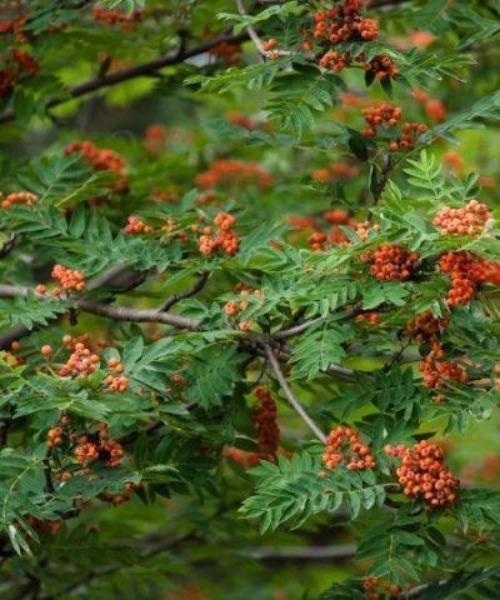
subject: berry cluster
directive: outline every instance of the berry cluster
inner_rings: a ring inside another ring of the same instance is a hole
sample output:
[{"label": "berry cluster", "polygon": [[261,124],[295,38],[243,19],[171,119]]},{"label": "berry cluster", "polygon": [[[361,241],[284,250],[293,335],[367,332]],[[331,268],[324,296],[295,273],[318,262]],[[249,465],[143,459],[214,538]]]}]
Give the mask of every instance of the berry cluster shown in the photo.
[{"label": "berry cluster", "polygon": [[222,455],[235,463],[245,469],[248,469],[256,466],[259,464],[260,460],[259,454],[256,452],[242,450],[233,446],[225,446],[222,451]]},{"label": "berry cluster", "polygon": [[66,427],[71,423],[71,418],[67,415],[62,415],[58,423],[48,431],[47,436],[46,443],[49,448],[54,448],[63,444],[63,443],[67,437]]},{"label": "berry cluster", "polygon": [[404,122],[402,129],[402,135],[396,140],[391,141],[389,144],[389,151],[394,152],[400,150],[410,150],[414,147],[417,137],[427,131],[427,124],[416,122]]},{"label": "berry cluster", "polygon": [[88,439],[87,436],[80,436],[79,442],[74,451],[74,455],[77,462],[82,465],[86,465],[96,460],[99,456],[99,451],[97,445],[93,443],[86,441]]},{"label": "berry cluster", "polygon": [[164,125],[158,124],[154,124],[147,127],[144,134],[144,145],[149,152],[156,154],[160,152],[166,145],[168,137],[167,129]]},{"label": "berry cluster", "polygon": [[277,406],[269,391],[262,387],[258,387],[253,391],[259,401],[258,405],[253,409],[252,419],[256,429],[258,437],[259,450],[262,455],[267,457],[275,455],[279,447],[280,435],[280,429],[277,420]]},{"label": "berry cluster", "polygon": [[117,493],[112,494],[104,492],[97,496],[100,500],[109,504],[116,506],[123,504],[129,501],[132,493],[134,489],[141,487],[141,484],[135,484],[131,482],[126,482],[123,488],[123,492]]},{"label": "berry cluster", "polygon": [[28,52],[15,48],[11,50],[12,57],[17,64],[20,71],[28,74],[34,76],[39,72],[40,67],[38,61],[31,55]]},{"label": "berry cluster", "polygon": [[154,201],[159,202],[167,202],[172,203],[178,201],[178,194],[174,191],[168,191],[157,188],[152,190],[152,197]]},{"label": "berry cluster", "polygon": [[263,188],[268,187],[272,184],[272,178],[270,174],[257,163],[238,160],[218,160],[213,162],[208,170],[197,175],[196,180],[196,184],[203,189],[211,188],[220,185],[225,185],[234,186],[247,183],[255,184]]},{"label": "berry cluster", "polygon": [[[247,298],[251,295],[255,298],[263,299],[265,294],[259,289],[252,289],[244,284],[238,284],[235,288],[235,292],[239,292],[243,299],[239,301],[229,301],[224,306],[224,312],[229,317],[237,317],[240,313],[248,308],[249,302]],[[249,331],[254,323],[251,321],[243,321],[239,323],[239,329],[242,331]]]},{"label": "berry cluster", "polygon": [[352,220],[347,223],[357,234],[362,241],[367,243],[370,231],[378,231],[381,225],[367,221],[352,221]]},{"label": "berry cluster", "polygon": [[[423,374],[423,381],[425,386],[432,389],[440,389],[446,381],[454,381],[465,384],[468,378],[466,370],[462,366],[444,360],[445,353],[440,343],[440,339],[443,331],[448,326],[448,320],[435,317],[431,311],[424,311],[406,324],[405,333],[414,338],[421,343],[430,345],[430,350],[426,357],[420,364],[420,369]],[[435,400],[438,401],[442,400],[442,396],[436,396]]]},{"label": "berry cluster", "polygon": [[345,180],[350,179],[356,176],[361,172],[358,166],[344,162],[334,162],[326,167],[316,169],[312,174],[313,180],[319,183],[327,183],[338,179]]},{"label": "berry cluster", "polygon": [[463,478],[468,481],[480,480],[489,483],[494,484],[500,480],[500,454],[496,453],[488,454],[480,464],[470,464],[464,469]]},{"label": "berry cluster", "polygon": [[270,38],[262,43],[262,48],[265,54],[268,59],[273,60],[279,58],[280,54],[278,48],[279,42],[274,38]]},{"label": "berry cluster", "polygon": [[436,36],[428,31],[424,30],[414,30],[408,32],[409,37],[412,44],[419,49],[424,49],[436,41]]},{"label": "berry cluster", "polygon": [[364,105],[368,102],[368,98],[359,95],[351,92],[342,92],[340,96],[342,106],[347,108],[350,107],[360,107]]},{"label": "berry cluster", "polygon": [[66,333],[61,340],[64,347],[69,350],[74,351],[76,348],[77,344],[82,344],[88,348],[92,348],[91,344],[90,339],[88,334],[84,334],[77,336],[72,336]]},{"label": "berry cluster", "polygon": [[338,73],[345,69],[349,65],[350,59],[350,54],[347,52],[339,52],[334,50],[330,50],[323,55],[319,61],[319,65],[324,68],[334,73]]},{"label": "berry cluster", "polygon": [[386,446],[385,451],[387,455],[400,458],[401,464],[396,471],[397,476],[405,494],[414,499],[423,499],[431,509],[443,506],[449,506],[455,502],[460,482],[445,465],[443,459],[443,450],[438,446],[424,439],[411,448],[404,445]]},{"label": "berry cluster", "polygon": [[350,222],[353,223],[347,210],[336,208],[337,209],[332,209],[325,212],[323,216],[327,222],[333,225],[346,225]]},{"label": "berry cluster", "polygon": [[51,274],[52,279],[66,292],[75,291],[81,292],[85,290],[86,283],[84,274],[78,270],[73,270],[57,263],[53,268]]},{"label": "berry cluster", "polygon": [[238,112],[232,111],[227,116],[227,121],[232,125],[246,129],[250,131],[256,128],[257,125],[255,121],[248,117]]},{"label": "berry cluster", "polygon": [[486,205],[475,200],[471,200],[464,207],[460,208],[444,207],[436,214],[432,222],[434,226],[440,230],[443,235],[467,235],[472,236],[479,235],[483,232],[485,224],[492,217],[491,213]]},{"label": "berry cluster", "polygon": [[221,59],[226,65],[230,66],[234,66],[240,63],[242,54],[242,50],[240,45],[226,42],[221,42],[216,46],[210,49],[208,53]]},{"label": "berry cluster", "polygon": [[457,173],[459,173],[463,170],[464,166],[464,161],[462,157],[458,152],[454,150],[450,150],[442,155],[442,160],[445,165],[451,170]]},{"label": "berry cluster", "polygon": [[474,296],[476,289],[482,278],[482,271],[480,262],[472,255],[465,251],[460,251],[456,252],[450,252],[442,255],[439,261],[439,265],[441,272],[449,274],[452,285],[448,293],[447,302],[450,307],[458,305],[466,305]]},{"label": "berry cluster", "polygon": [[9,194],[4,198],[0,192],[0,205],[2,208],[9,209],[13,206],[17,204],[22,204],[30,207],[37,202],[38,198],[35,194],[26,191],[22,191],[18,192],[14,192]]},{"label": "berry cluster", "polygon": [[74,350],[66,362],[59,370],[59,375],[64,377],[67,376],[88,376],[94,373],[100,360],[98,355],[91,352],[83,343],[79,342],[75,344]]},{"label": "berry cluster", "polygon": [[490,283],[497,286],[500,285],[500,264],[484,259],[479,258],[465,251],[460,251],[456,252],[450,252],[441,256],[439,264],[441,271],[450,275],[452,286],[448,294],[448,305],[451,307],[461,304],[467,304],[473,297],[478,286],[482,283]]},{"label": "berry cluster", "polygon": [[[39,72],[40,68],[38,61],[31,55],[27,52],[16,48],[12,48],[10,56],[0,56],[3,60],[4,68],[0,69],[0,99],[11,93],[13,87],[20,76],[24,74],[31,76],[35,75]],[[2,31],[0,31],[1,36]]]},{"label": "berry cluster", "polygon": [[68,145],[65,151],[68,156],[74,153],[81,153],[84,158],[90,165],[94,169],[98,171],[103,170],[115,173],[118,177],[117,182],[113,185],[113,189],[117,191],[124,191],[127,187],[126,178],[127,164],[124,158],[114,151],[110,149],[103,148],[99,148],[90,141],[85,141],[81,142],[74,142]]},{"label": "berry cluster", "polygon": [[293,214],[288,216],[287,221],[290,226],[295,229],[299,230],[312,229],[316,229],[317,223],[316,218],[312,216],[305,216]]},{"label": "berry cluster", "polygon": [[23,358],[15,355],[13,352],[5,351],[3,351],[2,356],[2,358],[5,362],[10,368],[14,369],[20,366],[25,362]]},{"label": "berry cluster", "polygon": [[372,41],[378,37],[378,26],[376,20],[363,18],[359,13],[362,7],[362,0],[344,0],[342,5],[323,11],[319,11],[314,14],[314,27],[313,36],[318,40],[328,42],[332,44],[357,40]]},{"label": "berry cluster", "polygon": [[414,91],[414,95],[417,102],[423,106],[427,117],[434,123],[438,123],[446,120],[447,112],[446,107],[441,100],[432,98],[424,91],[417,87]]},{"label": "berry cluster", "polygon": [[389,56],[385,54],[381,54],[376,56],[371,60],[364,65],[365,71],[369,72],[374,73],[377,78],[381,80],[392,78],[395,78],[398,74],[398,70],[392,60]]},{"label": "berry cluster", "polygon": [[133,29],[134,23],[140,20],[142,16],[141,11],[135,10],[130,13],[126,13],[120,10],[114,9],[107,9],[98,7],[94,7],[92,12],[93,18],[95,21],[104,23],[109,26],[120,25],[124,31],[130,31]]},{"label": "berry cluster", "polygon": [[267,52],[274,50],[278,47],[278,41],[274,38],[270,38],[263,42],[263,49]]},{"label": "berry cluster", "polygon": [[17,340],[13,340],[10,345],[10,351],[5,351],[2,353],[2,357],[5,362],[10,368],[14,369],[24,364],[26,361],[24,357],[16,355],[22,348],[21,343]]},{"label": "berry cluster", "polygon": [[328,469],[335,470],[336,466],[349,460],[346,464],[348,469],[356,471],[370,469],[374,468],[376,464],[368,446],[361,442],[359,433],[348,427],[340,426],[331,431],[327,438],[323,461]]},{"label": "berry cluster", "polygon": [[377,106],[368,107],[362,111],[367,127],[362,131],[362,135],[370,138],[375,136],[377,128],[384,125],[392,127],[395,127],[401,119],[402,113],[401,108],[387,103],[384,103]]},{"label": "berry cluster", "polygon": [[309,237],[308,242],[311,250],[315,251],[319,251],[323,250],[324,246],[328,240],[328,236],[323,232],[319,231],[314,231]]},{"label": "berry cluster", "polygon": [[377,312],[369,311],[371,312],[367,312],[357,315],[355,319],[358,322],[367,322],[371,325],[377,325],[380,323],[379,316]]},{"label": "berry cluster", "polygon": [[382,598],[396,598],[401,592],[401,587],[396,584],[391,584],[381,581],[378,577],[370,576],[363,579],[362,588],[365,593],[366,600],[382,600]]},{"label": "berry cluster", "polygon": [[170,375],[170,381],[174,384],[178,386],[183,386],[187,383],[185,377],[178,373],[174,373]]},{"label": "berry cluster", "polygon": [[373,224],[366,221],[359,221],[350,217],[348,213],[341,209],[335,209],[324,214],[325,219],[333,225],[328,235],[320,231],[314,231],[310,236],[308,241],[311,249],[315,251],[323,250],[327,243],[333,246],[348,246],[352,242],[339,225],[346,225],[355,231],[362,241],[367,241],[370,230],[375,230],[379,228],[378,224]]},{"label": "berry cluster", "polygon": [[248,305],[247,301],[236,302],[234,301],[228,301],[224,306],[224,311],[227,316],[231,317],[236,316],[241,311],[246,309]]},{"label": "berry cluster", "polygon": [[419,258],[417,252],[411,252],[401,246],[388,244],[385,244],[378,247],[373,254],[372,259],[372,264],[370,270],[373,276],[379,280],[397,280],[404,281],[411,277]]},{"label": "berry cluster", "polygon": [[127,218],[127,222],[124,228],[125,233],[132,235],[135,235],[145,233],[149,233],[153,231],[153,227],[145,223],[142,218],[135,215],[131,215]]},{"label": "berry cluster", "polygon": [[497,286],[500,286],[500,263],[497,263],[483,259],[479,260],[480,276],[481,281],[486,283],[490,283]]},{"label": "berry cluster", "polygon": [[167,127],[162,124],[152,124],[147,127],[144,133],[143,143],[146,149],[153,154],[157,154],[163,150],[168,146],[173,146],[179,144],[186,144],[192,142],[192,134],[185,130],[172,126]]},{"label": "berry cluster", "polygon": [[78,438],[78,444],[74,450],[74,455],[77,462],[82,465],[86,465],[98,459],[104,459],[109,467],[115,467],[120,466],[124,453],[122,445],[117,441],[110,437],[108,426],[104,423],[97,424],[97,435],[83,435]]},{"label": "berry cluster", "polygon": [[444,353],[440,346],[435,344],[432,351],[428,354],[424,361],[421,362],[420,367],[424,377],[424,385],[429,388],[436,389],[440,388],[447,381],[455,381],[464,384],[468,381],[467,371],[460,365],[442,360]]},{"label": "berry cluster", "polygon": [[122,363],[116,358],[112,357],[107,361],[107,365],[110,370],[114,373],[109,375],[105,378],[105,382],[107,385],[108,390],[122,393],[128,390],[129,385],[129,381],[127,377],[119,374],[123,373],[124,368]]},{"label": "berry cluster", "polygon": [[232,231],[233,226],[237,220],[232,216],[221,211],[215,218],[213,223],[217,229],[214,233],[211,226],[203,228],[203,235],[199,236],[198,243],[199,249],[202,254],[206,256],[211,256],[216,250],[221,250],[227,254],[232,255],[237,252],[239,243],[239,236]]},{"label": "berry cluster", "polygon": [[47,439],[47,446],[51,448],[58,446],[63,444],[65,434],[64,429],[60,426],[56,426],[48,430]]},{"label": "berry cluster", "polygon": [[[369,138],[373,138],[377,133],[377,128],[383,126],[396,127],[401,119],[402,115],[401,108],[386,103],[376,106],[368,107],[362,111],[367,126],[362,130],[362,135]],[[413,148],[416,141],[417,136],[426,132],[428,127],[423,123],[413,122],[406,122],[402,124],[401,135],[396,139],[390,141],[388,147],[390,151],[409,150]]]},{"label": "berry cluster", "polygon": [[27,520],[30,526],[39,534],[47,534],[54,535],[60,531],[61,527],[61,521],[51,520],[42,520],[30,515]]},{"label": "berry cluster", "polygon": [[434,346],[438,343],[444,328],[448,325],[448,321],[445,319],[435,317],[429,309],[417,315],[407,323],[405,330],[406,334],[414,338],[421,343],[426,343]]},{"label": "berry cluster", "polygon": [[27,39],[23,31],[26,21],[26,14],[21,14],[13,19],[5,20],[0,20],[0,34],[13,34],[16,40],[21,44],[25,43]]}]

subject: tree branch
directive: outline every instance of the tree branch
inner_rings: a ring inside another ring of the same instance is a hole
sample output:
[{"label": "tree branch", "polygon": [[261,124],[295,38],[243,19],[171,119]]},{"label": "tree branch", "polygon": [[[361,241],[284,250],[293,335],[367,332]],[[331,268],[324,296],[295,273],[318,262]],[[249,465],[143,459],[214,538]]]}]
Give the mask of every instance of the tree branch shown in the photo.
[{"label": "tree branch", "polygon": [[195,330],[199,327],[199,321],[186,318],[172,313],[159,311],[155,309],[138,309],[126,307],[117,307],[82,298],[76,301],[79,308],[86,312],[116,320],[134,322],[152,322],[166,324],[180,329]]},{"label": "tree branch", "polygon": [[[166,324],[182,329],[192,330],[197,329],[199,325],[199,321],[186,318],[172,313],[159,311],[155,309],[138,309],[126,307],[113,306],[93,300],[84,298],[76,298],[75,303],[77,307],[85,312],[109,318],[116,320],[134,322],[153,322]],[[7,297],[26,296],[30,291],[29,287],[0,284],[0,297]]]},{"label": "tree branch", "polygon": [[[248,40],[249,36],[247,32],[236,35],[230,35],[220,36],[193,48],[182,51],[176,51],[163,57],[125,69],[108,74],[103,77],[98,76],[78,85],[71,87],[67,89],[68,96],[49,100],[46,106],[49,109],[59,105],[103,88],[109,87],[137,77],[146,76],[150,76],[165,67],[175,65],[184,62],[185,60],[205,53],[222,43],[237,44]],[[6,123],[15,119],[15,112],[12,110],[7,110],[0,118],[0,124]]]},{"label": "tree branch", "polygon": [[265,343],[265,352],[272,369],[287,399],[290,404],[314,434],[323,444],[326,443],[326,436],[306,412],[294,395],[284,375],[273,351],[269,345]]},{"label": "tree branch", "polygon": [[158,311],[167,311],[173,306],[177,303],[182,300],[193,296],[200,292],[204,287],[210,276],[208,271],[200,274],[197,279],[193,287],[185,291],[174,294],[166,299],[163,304],[159,307]]},{"label": "tree branch", "polygon": [[[122,264],[119,264],[112,267],[103,273],[91,279],[87,285],[87,290],[90,291],[109,285],[118,287],[126,291],[140,284],[144,279],[143,275]],[[8,347],[13,341],[31,334],[34,330],[21,325],[17,325],[0,335],[0,349]],[[18,295],[26,295],[27,288],[20,286],[11,286],[0,283],[0,297],[14,297]]]},{"label": "tree branch", "polygon": [[356,554],[356,545],[351,543],[334,546],[305,546],[275,547],[258,547],[246,549],[243,552],[251,558],[262,560],[274,559],[293,560],[325,560],[349,558]]}]

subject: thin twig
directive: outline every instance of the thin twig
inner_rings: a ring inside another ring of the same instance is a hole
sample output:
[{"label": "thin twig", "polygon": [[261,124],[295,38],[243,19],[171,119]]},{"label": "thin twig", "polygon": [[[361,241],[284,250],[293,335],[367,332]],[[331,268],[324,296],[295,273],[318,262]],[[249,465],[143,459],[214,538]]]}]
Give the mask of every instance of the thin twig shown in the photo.
[{"label": "thin twig", "polygon": [[52,449],[48,448],[45,458],[43,460],[43,465],[45,481],[45,490],[47,494],[54,495],[55,491],[52,475],[51,465],[50,464],[50,460],[52,453]]},{"label": "thin twig", "polygon": [[159,308],[158,311],[167,311],[173,306],[180,301],[184,299],[189,298],[195,295],[201,291],[204,287],[209,278],[210,275],[208,271],[207,271],[200,274],[192,288],[169,296]]},{"label": "thin twig", "polygon": [[320,317],[311,319],[288,329],[276,332],[273,336],[276,339],[286,339],[297,335],[303,332],[317,324],[326,321],[327,317]]},{"label": "thin twig", "polygon": [[14,248],[16,243],[16,239],[17,239],[15,235],[11,235],[2,245],[0,248],[0,258],[4,258],[10,254],[10,253]]},{"label": "thin twig", "polygon": [[[291,328],[279,331],[273,334],[274,339],[282,340],[297,335],[319,323],[324,322],[331,318],[332,314],[325,317],[318,317],[304,322]],[[351,319],[363,312],[360,304],[355,306],[344,315],[344,319]]]},{"label": "thin twig", "polygon": [[[246,30],[250,39],[251,39],[261,56],[265,58],[272,58],[276,56],[289,56],[293,54],[292,52],[285,50],[266,50],[263,42],[259,35],[253,26],[247,24]],[[243,0],[235,0],[236,5],[239,13],[242,17],[248,16]]]},{"label": "thin twig", "polygon": [[290,404],[314,434],[322,443],[326,443],[326,437],[295,397],[283,373],[279,363],[273,351],[269,345],[265,343],[265,352],[272,369],[287,399]]},{"label": "thin twig", "polygon": [[[430,586],[435,584],[437,582],[429,582],[431,583],[426,583],[416,586],[409,590],[401,592],[398,596],[401,600],[405,600],[411,598],[418,598],[422,592],[426,591]],[[441,579],[437,583],[440,587],[444,585],[449,581],[446,579]]]},{"label": "thin twig", "polygon": [[374,2],[368,7],[374,9],[385,7],[395,7],[399,6],[403,4],[407,4],[411,3],[412,0],[380,0],[376,2]]}]

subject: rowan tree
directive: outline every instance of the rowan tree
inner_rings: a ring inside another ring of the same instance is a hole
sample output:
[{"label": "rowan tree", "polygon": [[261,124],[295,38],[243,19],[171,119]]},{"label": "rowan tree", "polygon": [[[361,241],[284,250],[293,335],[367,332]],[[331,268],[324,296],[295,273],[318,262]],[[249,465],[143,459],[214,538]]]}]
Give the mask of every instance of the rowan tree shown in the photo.
[{"label": "rowan tree", "polygon": [[14,0],[0,4],[0,389],[0,593],[4,599],[127,598],[368,598],[494,598],[500,589],[500,520],[498,423],[500,274],[495,165],[500,97],[497,87],[499,5],[495,0],[462,2],[446,0],[255,0]]}]

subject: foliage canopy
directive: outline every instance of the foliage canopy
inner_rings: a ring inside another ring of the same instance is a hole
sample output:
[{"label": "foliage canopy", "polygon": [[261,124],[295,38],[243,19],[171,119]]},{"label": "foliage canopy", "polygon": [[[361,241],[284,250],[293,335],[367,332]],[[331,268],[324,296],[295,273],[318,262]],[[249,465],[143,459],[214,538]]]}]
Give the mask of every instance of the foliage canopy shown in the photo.
[{"label": "foliage canopy", "polygon": [[495,153],[500,104],[498,66],[499,1],[399,0],[261,1],[225,0],[21,0],[0,4],[0,596],[7,599],[174,598],[492,598],[500,589],[500,519],[498,426],[500,275]]}]

